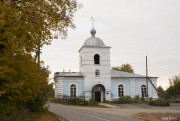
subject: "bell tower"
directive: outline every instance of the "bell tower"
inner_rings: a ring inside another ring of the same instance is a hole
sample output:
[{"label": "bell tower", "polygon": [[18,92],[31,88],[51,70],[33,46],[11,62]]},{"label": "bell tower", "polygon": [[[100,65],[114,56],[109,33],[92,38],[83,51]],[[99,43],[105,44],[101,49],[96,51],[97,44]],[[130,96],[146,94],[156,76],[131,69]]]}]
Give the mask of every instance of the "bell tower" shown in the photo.
[{"label": "bell tower", "polygon": [[94,98],[95,98],[95,94],[99,94],[97,92],[98,87],[94,92],[93,88],[98,86],[96,85],[101,85],[101,86],[104,90],[101,91],[100,96],[101,102],[105,100],[110,100],[111,92],[111,74],[110,55],[110,46],[106,46],[103,41],[99,38],[94,35],[96,35],[96,31],[93,26],[90,32],[92,36],[87,39],[86,39],[82,47],[80,48],[79,53],[79,60],[80,58],[79,64],[80,72],[83,74],[84,78],[84,94],[87,100]]}]

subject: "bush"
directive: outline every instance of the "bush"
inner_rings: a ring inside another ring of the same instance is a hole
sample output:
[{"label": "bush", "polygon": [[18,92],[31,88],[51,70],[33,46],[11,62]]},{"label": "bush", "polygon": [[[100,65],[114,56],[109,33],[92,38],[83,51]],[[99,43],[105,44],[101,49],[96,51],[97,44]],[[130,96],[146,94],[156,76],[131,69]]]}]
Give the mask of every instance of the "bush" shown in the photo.
[{"label": "bush", "polygon": [[97,106],[100,104],[94,100],[90,99],[89,101],[85,100],[84,97],[80,97],[72,98],[67,97],[64,99],[57,99],[59,100],[55,99],[51,101],[63,104],[74,105],[78,105],[93,106]]},{"label": "bush", "polygon": [[143,97],[139,98],[141,97],[139,95],[135,95],[137,96],[134,96],[133,101],[133,103],[147,103],[147,100]]},{"label": "bush", "polygon": [[98,106],[100,104],[94,100],[90,99],[87,104],[90,105]]},{"label": "bush", "polygon": [[163,100],[157,99],[159,100],[152,100],[148,102],[149,105],[156,106],[169,106],[170,104],[167,100]]},{"label": "bush", "polygon": [[15,117],[11,115],[13,113],[11,112],[16,112],[17,109],[15,105],[4,101],[0,101],[0,116],[2,121],[9,120],[11,120]]},{"label": "bush", "polygon": [[27,109],[25,107],[21,106],[18,105],[18,106],[14,103],[8,101],[2,100],[0,100],[0,121],[30,121],[35,120],[34,117],[35,119],[35,114],[31,112]]},{"label": "bush", "polygon": [[117,104],[123,104],[132,103],[133,101],[133,99],[129,96],[123,96],[121,97],[110,102],[110,103]]},{"label": "bush", "polygon": [[83,99],[79,98],[69,98],[66,103],[71,104],[77,105],[81,105],[85,103]]},{"label": "bush", "polygon": [[87,101],[85,100],[83,100],[85,99],[80,97],[72,98],[71,98],[67,96],[66,96],[62,99],[54,99],[53,103],[54,102],[65,104],[76,105],[87,105]]},{"label": "bush", "polygon": [[177,99],[176,98],[172,96],[172,97],[167,99],[168,101],[172,103],[176,103]]},{"label": "bush", "polygon": [[137,96],[134,96],[133,102],[136,103],[140,103],[141,101],[141,99],[139,95],[135,95]]},{"label": "bush", "polygon": [[127,103],[132,103],[132,98],[129,96],[123,96],[118,99],[118,103],[122,104]]},{"label": "bush", "polygon": [[32,97],[34,98],[26,103],[26,109],[27,107],[30,111],[34,112],[37,112],[43,110],[44,106],[48,100],[47,95],[48,97],[49,90],[48,89],[48,85],[44,85],[41,89],[41,91],[36,97]]}]

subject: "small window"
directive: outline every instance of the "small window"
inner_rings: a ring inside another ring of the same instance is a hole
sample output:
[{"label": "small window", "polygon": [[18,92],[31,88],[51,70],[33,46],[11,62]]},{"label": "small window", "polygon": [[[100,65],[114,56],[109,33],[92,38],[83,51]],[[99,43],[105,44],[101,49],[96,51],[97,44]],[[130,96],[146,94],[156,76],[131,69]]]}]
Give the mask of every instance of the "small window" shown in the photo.
[{"label": "small window", "polygon": [[144,85],[142,85],[141,88],[142,97],[144,98],[148,96],[147,95],[146,86]]},{"label": "small window", "polygon": [[71,98],[75,98],[76,96],[76,86],[77,85],[73,84],[70,86],[70,96]]},{"label": "small window", "polygon": [[95,54],[94,57],[94,64],[100,64],[100,56],[97,54]]},{"label": "small window", "polygon": [[123,85],[120,84],[118,87],[118,96],[120,97],[124,96],[124,89]]},{"label": "small window", "polygon": [[100,71],[98,70],[95,71],[95,76],[98,77],[100,76]]}]

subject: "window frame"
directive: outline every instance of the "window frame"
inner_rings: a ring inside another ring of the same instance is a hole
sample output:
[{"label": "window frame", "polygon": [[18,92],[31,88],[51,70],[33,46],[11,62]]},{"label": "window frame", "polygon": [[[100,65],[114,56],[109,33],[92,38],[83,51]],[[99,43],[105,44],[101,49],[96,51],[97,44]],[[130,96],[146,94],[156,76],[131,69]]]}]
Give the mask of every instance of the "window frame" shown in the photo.
[{"label": "window frame", "polygon": [[77,87],[75,84],[71,84],[70,87],[70,96],[71,98],[75,98],[76,97]]},{"label": "window frame", "polygon": [[146,98],[147,96],[147,89],[146,85],[142,84],[144,85],[141,85],[141,97]]},{"label": "window frame", "polygon": [[96,77],[100,77],[100,72],[97,68],[97,70],[95,70],[95,75]]},{"label": "window frame", "polygon": [[118,97],[120,97],[124,96],[124,86],[121,84],[119,84],[118,87]]}]

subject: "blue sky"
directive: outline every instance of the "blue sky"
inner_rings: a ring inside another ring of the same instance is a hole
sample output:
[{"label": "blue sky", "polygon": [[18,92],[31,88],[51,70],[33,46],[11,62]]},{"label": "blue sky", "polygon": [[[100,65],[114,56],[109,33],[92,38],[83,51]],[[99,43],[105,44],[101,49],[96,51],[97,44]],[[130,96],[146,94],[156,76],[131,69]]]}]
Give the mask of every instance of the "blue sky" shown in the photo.
[{"label": "blue sky", "polygon": [[158,85],[162,85],[165,89],[168,84],[168,79],[173,76],[180,74],[180,0],[112,0],[114,1],[106,0],[78,0],[79,3],[82,3],[83,7],[76,12],[73,20],[77,28],[74,30],[69,29],[68,36],[65,40],[58,39],[53,41],[51,45],[45,46],[43,48],[41,57],[45,64],[49,66],[52,73],[50,77],[53,77],[54,72],[64,71],[79,71],[79,55],[78,51],[83,44],[86,39],[91,36],[90,33],[92,26],[90,19],[93,17],[95,18],[95,23],[94,25],[97,32],[96,36],[102,39],[106,45],[111,46],[111,66],[118,66],[125,63],[128,63],[132,65],[135,71],[135,73],[145,75],[145,56],[148,55],[148,64],[149,76],[158,76]]}]

